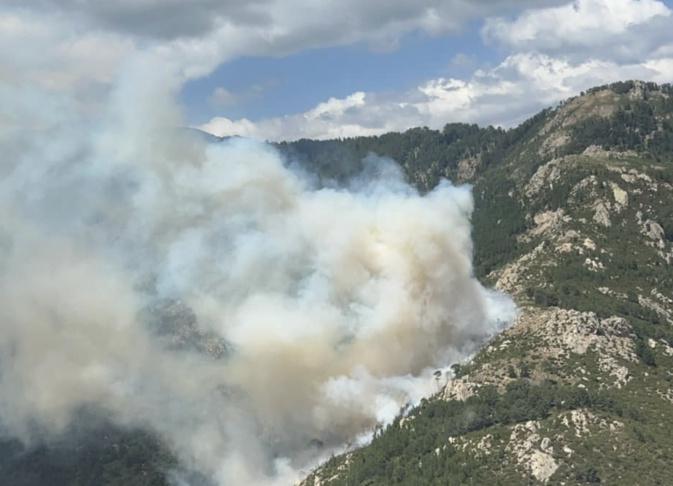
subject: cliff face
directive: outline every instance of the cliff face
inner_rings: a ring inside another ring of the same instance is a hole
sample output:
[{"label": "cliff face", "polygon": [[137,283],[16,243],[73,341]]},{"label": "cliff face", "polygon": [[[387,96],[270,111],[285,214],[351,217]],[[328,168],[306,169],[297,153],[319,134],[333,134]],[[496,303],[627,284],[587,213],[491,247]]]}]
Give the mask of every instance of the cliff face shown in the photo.
[{"label": "cliff face", "polygon": [[[515,297],[521,312],[513,326],[484,346],[471,362],[457,366],[443,390],[375,436],[372,444],[329,461],[305,480],[304,484],[580,484],[601,482],[608,484],[665,484],[673,463],[673,439],[665,432],[673,417],[673,201],[673,90],[668,86],[629,82],[594,89],[538,116],[514,131],[492,133],[493,140],[464,150],[450,175],[474,183],[476,209],[474,215],[475,267],[481,279]],[[423,187],[431,171],[406,165],[409,177]]]}]

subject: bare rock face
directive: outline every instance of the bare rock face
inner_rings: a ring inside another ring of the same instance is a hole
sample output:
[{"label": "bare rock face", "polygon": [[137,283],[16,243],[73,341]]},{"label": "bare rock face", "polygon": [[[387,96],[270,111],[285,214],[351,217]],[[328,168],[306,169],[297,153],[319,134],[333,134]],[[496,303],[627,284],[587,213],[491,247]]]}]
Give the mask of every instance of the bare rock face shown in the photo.
[{"label": "bare rock face", "polygon": [[[530,414],[481,429],[450,432],[450,437],[440,437],[430,450],[439,458],[448,451],[460,457],[480,458],[483,476],[514,484],[584,484],[596,480],[606,484],[634,484],[633,469],[647,473],[647,467],[620,464],[620,460],[639,448],[658,428],[673,420],[672,362],[673,294],[671,290],[673,251],[669,230],[673,192],[673,174],[667,157],[637,149],[626,149],[598,136],[582,137],[583,121],[600,124],[626,106],[623,101],[667,100],[652,107],[657,118],[656,131],[648,134],[628,126],[645,146],[664,130],[662,120],[671,120],[673,89],[654,92],[650,85],[623,83],[616,89],[598,89],[560,105],[536,125],[535,132],[492,173],[470,157],[458,162],[459,179],[474,180],[481,211],[496,209],[494,216],[474,221],[488,238],[481,242],[487,262],[482,265],[485,283],[514,297],[520,311],[513,325],[489,341],[470,361],[461,366],[462,374],[451,380],[430,400],[455,402],[435,405],[460,410],[495,392],[508,399],[512,390],[542,387],[557,399],[548,414]],[[398,422],[405,441],[424,440],[418,423],[427,417],[411,412]],[[507,202],[508,215],[497,213],[501,199]],[[639,419],[623,412],[632,406]],[[408,469],[422,468],[417,457]],[[655,460],[664,465],[663,453]],[[493,180],[479,178],[493,173]]]},{"label": "bare rock face", "polygon": [[605,155],[606,151],[601,147],[597,145],[594,144],[587,147],[582,153],[582,155],[589,156],[601,156]]},{"label": "bare rock face", "polygon": [[468,381],[467,376],[462,378],[459,378],[450,380],[441,392],[442,398],[446,400],[458,400],[463,401],[475,394],[479,386],[478,384]]},{"label": "bare rock face", "polygon": [[533,219],[536,226],[530,231],[531,236],[539,236],[554,231],[558,231],[563,223],[569,221],[570,217],[566,216],[563,209],[558,209],[553,211],[551,210],[546,211],[536,214]]},{"label": "bare rock face", "polygon": [[525,280],[532,266],[536,265],[538,258],[545,254],[545,246],[542,242],[530,252],[523,255],[515,261],[507,265],[499,272],[495,286],[499,290],[512,294],[517,294],[522,292],[525,287]]},{"label": "bare rock face", "polygon": [[658,315],[666,320],[669,324],[673,325],[673,303],[671,299],[661,294],[656,289],[652,289],[649,296],[638,295],[638,303],[643,307],[652,310]]},{"label": "bare rock face", "polygon": [[611,226],[610,213],[605,203],[599,200],[594,206],[594,213],[593,220],[597,223],[601,225],[606,228]]},{"label": "bare rock face", "polygon": [[563,413],[558,416],[562,424],[574,437],[579,438],[589,435],[595,430],[606,430],[615,431],[623,429],[624,425],[623,422],[616,420],[609,420],[597,416],[587,409],[578,409]]},{"label": "bare rock face", "polygon": [[544,187],[551,187],[561,176],[560,167],[561,159],[553,159],[553,160],[539,167],[529,181],[524,190],[524,194],[529,198],[536,196]]},{"label": "bare rock face", "polygon": [[572,189],[570,195],[570,202],[577,204],[577,200],[581,197],[585,197],[594,198],[597,196],[597,190],[600,185],[598,179],[595,175],[591,175],[584,178],[575,185]]},{"label": "bare rock face", "polygon": [[610,377],[612,381],[605,381],[604,386],[609,387],[622,388],[631,378],[627,364],[637,362],[634,342],[631,336],[631,325],[622,317],[612,317],[599,319],[595,313],[555,308],[544,309],[528,308],[523,310],[515,325],[505,333],[509,335],[534,339],[538,342],[546,357],[557,359],[566,360],[574,355],[584,355],[592,350],[597,358],[596,364],[601,372]]},{"label": "bare rock face", "polygon": [[663,228],[660,224],[655,221],[648,220],[643,223],[643,227],[642,232],[645,236],[654,242],[657,247],[663,249],[665,246],[664,238],[665,232]]},{"label": "bare rock face", "polygon": [[464,182],[469,181],[473,179],[475,175],[477,170],[481,164],[481,160],[476,157],[471,157],[469,158],[463,159],[458,162],[457,181],[460,182]]},{"label": "bare rock face", "polygon": [[618,317],[599,319],[594,312],[582,312],[574,310],[555,308],[539,309],[531,308],[523,311],[511,332],[528,332],[540,337],[552,348],[558,350],[558,353],[566,353],[585,354],[591,347],[598,348],[602,352],[630,361],[636,360],[630,335],[631,327],[625,319]]},{"label": "bare rock face", "polygon": [[505,450],[510,453],[514,461],[521,467],[527,470],[539,481],[546,483],[556,471],[559,465],[553,457],[554,450],[550,439],[546,437],[541,437],[539,432],[540,426],[539,421],[529,421],[522,424],[518,424],[513,427],[511,433],[510,438]]},{"label": "bare rock face", "polygon": [[628,206],[629,197],[628,199],[628,193],[615,183],[610,183],[613,194],[614,199],[618,207],[624,207]]}]

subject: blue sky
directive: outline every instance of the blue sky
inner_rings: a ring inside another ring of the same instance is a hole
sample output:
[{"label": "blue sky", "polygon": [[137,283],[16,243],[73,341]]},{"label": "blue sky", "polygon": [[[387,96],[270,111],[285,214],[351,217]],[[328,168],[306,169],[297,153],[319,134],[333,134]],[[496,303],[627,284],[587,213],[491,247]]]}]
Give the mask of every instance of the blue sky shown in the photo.
[{"label": "blue sky", "polygon": [[[463,334],[472,340],[493,309],[473,309],[491,300],[501,318],[505,304],[478,291],[469,269],[470,189],[441,184],[428,198],[400,189],[390,176],[362,191],[316,191],[271,148],[257,143],[200,143],[180,128],[189,125],[219,136],[237,135],[265,140],[324,139],[375,134],[460,121],[509,126],[588,87],[625,79],[673,81],[673,12],[669,3],[655,0],[0,0],[0,215],[3,320],[0,355],[12,355],[12,366],[2,368],[0,418],[4,430],[37,439],[38,433],[62,433],[83,406],[98,405],[125,426],[146,426],[182,455],[190,469],[227,484],[294,484],[294,467],[308,470],[306,438],[326,438],[326,447],[361,441],[372,427],[437,385],[426,373],[447,364],[425,359],[436,355],[458,360],[460,352],[433,334],[432,327],[450,341]],[[228,360],[200,359],[196,353],[171,351],[163,338],[155,349],[138,318],[166,297],[190,308],[208,338],[219,336],[240,350]],[[402,350],[400,336],[412,336],[408,360],[379,360],[388,345]],[[355,333],[365,340],[340,354],[344,337]],[[469,316],[454,332],[446,332],[453,317]],[[287,397],[269,407],[280,389]],[[375,358],[358,359],[363,348]],[[330,452],[308,445],[319,456]]]},{"label": "blue sky", "polygon": [[[195,123],[217,115],[254,120],[304,111],[331,97],[343,98],[356,91],[407,91],[427,79],[442,77],[466,77],[477,67],[495,64],[502,56],[497,50],[483,45],[479,31],[480,22],[475,21],[466,26],[460,33],[436,37],[420,32],[405,35],[399,42],[399,47],[384,51],[372,49],[362,43],[350,46],[313,49],[282,57],[243,57],[221,65],[212,74],[186,84],[181,96],[190,122]],[[239,98],[224,107],[212,101],[211,95],[217,87],[224,87]]]},{"label": "blue sky", "polygon": [[439,128],[450,121],[513,126],[538,111],[593,86],[626,79],[640,79],[663,83],[673,81],[673,0],[269,0],[117,0],[109,3],[92,0],[4,0],[0,6],[0,79],[20,86],[38,82],[51,92],[60,91],[79,100],[84,112],[94,112],[132,59],[152,60],[166,69],[175,81],[186,124],[220,136],[237,135],[269,140],[346,137],[404,130],[418,125]]},{"label": "blue sky", "polygon": [[454,28],[438,32],[418,27],[400,35],[389,49],[371,48],[371,40],[366,37],[347,45],[301,48],[289,54],[242,56],[220,65],[205,77],[187,82],[181,95],[189,123],[218,135],[241,135],[267,139],[326,138],[371,134],[423,125],[437,128],[448,122],[462,121],[505,126],[515,125],[536,112],[590,87],[623,79],[640,79],[669,82],[673,76],[673,19],[670,0],[553,0],[549,2],[510,2],[500,10],[483,9],[483,14],[467,18]]}]

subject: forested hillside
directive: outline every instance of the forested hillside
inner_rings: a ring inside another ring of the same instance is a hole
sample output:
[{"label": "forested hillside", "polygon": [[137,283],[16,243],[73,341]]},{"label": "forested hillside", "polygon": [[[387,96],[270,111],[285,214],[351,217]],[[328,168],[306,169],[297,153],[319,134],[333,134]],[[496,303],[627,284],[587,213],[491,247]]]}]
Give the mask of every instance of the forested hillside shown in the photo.
[{"label": "forested hillside", "polygon": [[[334,458],[307,479],[305,484],[355,485],[422,484],[667,484],[673,463],[673,440],[666,431],[673,418],[673,228],[673,145],[673,88],[649,83],[625,82],[593,89],[535,117],[510,132],[461,126],[464,139],[452,139],[457,126],[448,126],[444,132],[426,130],[347,141],[345,145],[376,150],[396,136],[404,147],[406,138],[422,136],[425,150],[396,152],[412,181],[425,190],[444,168],[444,176],[473,183],[476,207],[473,221],[476,272],[481,279],[514,296],[520,307],[520,316],[512,327],[486,345],[471,362],[456,365],[443,390],[377,433],[371,445]],[[467,174],[458,169],[469,164],[474,170]],[[443,152],[429,147],[454,147]],[[392,156],[393,150],[376,152]]]},{"label": "forested hillside", "polygon": [[[441,392],[400,416],[367,446],[332,458],[305,479],[304,485],[477,484],[669,484],[673,461],[673,440],[667,429],[673,418],[673,86],[629,81],[596,88],[540,113],[518,127],[509,130],[450,122],[441,130],[417,128],[401,133],[327,141],[304,140],[276,145],[290,164],[299,164],[326,184],[343,182],[362,169],[362,160],[370,153],[395,159],[421,193],[432,189],[442,178],[473,185],[475,204],[473,217],[474,263],[478,279],[515,297],[521,314],[512,327],[486,344],[470,363],[456,363]],[[95,420],[86,430],[74,431],[61,442],[25,447],[11,440],[0,444],[0,474],[17,485],[66,484],[168,484],[176,461],[155,437],[132,430],[122,430]],[[196,332],[190,317],[170,302],[151,323],[170,346],[223,355],[227,344]],[[196,475],[195,485],[205,481]]]}]

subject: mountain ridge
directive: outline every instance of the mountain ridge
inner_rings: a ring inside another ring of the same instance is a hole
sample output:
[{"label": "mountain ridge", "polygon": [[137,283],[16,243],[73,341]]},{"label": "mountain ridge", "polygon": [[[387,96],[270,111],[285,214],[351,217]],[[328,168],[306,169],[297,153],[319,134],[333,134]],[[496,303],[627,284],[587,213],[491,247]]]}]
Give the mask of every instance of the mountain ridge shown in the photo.
[{"label": "mountain ridge", "polygon": [[[540,113],[513,131],[516,141],[498,159],[479,166],[469,181],[474,184],[475,210],[473,221],[476,272],[480,279],[513,296],[521,311],[514,325],[485,345],[469,363],[457,364],[444,389],[377,434],[369,446],[332,458],[301,484],[593,484],[666,484],[673,443],[661,428],[671,420],[673,335],[673,283],[670,203],[673,199],[673,152],[670,147],[672,109],[671,86],[633,81],[598,87]],[[423,182],[425,174],[408,171],[409,178]],[[446,166],[459,167],[460,160]]]},{"label": "mountain ridge", "polygon": [[[288,160],[315,174],[320,185],[338,184],[362,170],[362,159],[371,153],[397,160],[411,183],[421,192],[429,191],[443,178],[472,185],[475,204],[473,227],[475,275],[482,281],[512,295],[522,311],[514,325],[488,342],[469,363],[456,363],[442,390],[376,433],[371,445],[332,458],[305,478],[304,485],[349,484],[666,484],[673,456],[673,440],[667,437],[665,425],[673,420],[673,330],[673,208],[673,86],[627,81],[595,88],[540,112],[512,130],[451,122],[441,130],[418,128],[378,136],[326,141],[303,140],[274,144]],[[85,441],[67,445],[52,443],[26,449],[12,441],[1,444],[0,474],[15,484],[167,484],[177,465],[169,450],[148,434],[96,422],[92,435],[103,438],[95,448]],[[198,334],[179,303],[170,303],[155,324],[161,337],[170,346],[224,355],[228,349],[211,336]]]}]

